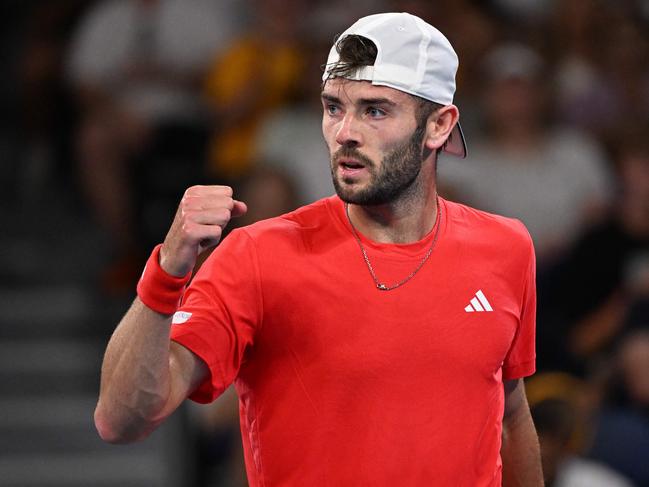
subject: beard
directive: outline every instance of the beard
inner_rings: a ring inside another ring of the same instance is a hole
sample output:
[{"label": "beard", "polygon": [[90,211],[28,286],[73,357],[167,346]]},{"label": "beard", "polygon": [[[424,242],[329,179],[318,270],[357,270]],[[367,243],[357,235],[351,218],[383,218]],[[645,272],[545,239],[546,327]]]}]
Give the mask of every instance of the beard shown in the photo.
[{"label": "beard", "polygon": [[[354,148],[342,146],[332,157],[331,170],[333,183],[336,193],[345,203],[365,206],[380,205],[391,203],[397,200],[412,188],[420,172],[423,160],[422,145],[424,130],[418,127],[409,139],[398,145],[385,155],[378,170],[376,163]],[[362,162],[370,175],[370,179],[365,188],[353,189],[354,179],[342,177],[340,181],[336,174],[337,160],[346,157],[351,157]]]}]

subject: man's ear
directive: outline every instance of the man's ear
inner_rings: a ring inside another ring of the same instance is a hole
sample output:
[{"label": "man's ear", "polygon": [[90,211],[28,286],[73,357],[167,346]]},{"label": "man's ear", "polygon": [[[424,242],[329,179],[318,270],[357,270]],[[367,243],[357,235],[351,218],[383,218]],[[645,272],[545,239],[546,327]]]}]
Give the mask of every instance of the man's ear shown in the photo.
[{"label": "man's ear", "polygon": [[425,140],[424,144],[426,148],[432,151],[436,151],[443,146],[459,119],[459,110],[455,105],[451,104],[443,107],[437,110],[430,115],[427,122]]}]

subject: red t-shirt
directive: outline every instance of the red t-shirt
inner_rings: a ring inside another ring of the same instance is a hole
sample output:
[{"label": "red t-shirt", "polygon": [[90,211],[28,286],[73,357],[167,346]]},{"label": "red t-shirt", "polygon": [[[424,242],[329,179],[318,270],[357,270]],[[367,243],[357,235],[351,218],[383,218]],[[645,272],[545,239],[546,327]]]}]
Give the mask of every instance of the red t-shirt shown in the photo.
[{"label": "red t-shirt", "polygon": [[[502,381],[530,375],[535,371],[534,333],[535,323],[535,263],[531,239],[521,222],[485,213],[442,199],[439,236],[431,256],[418,273],[403,286],[389,292],[377,290],[344,213],[344,205],[335,195],[280,217],[233,231],[210,256],[188,289],[180,312],[175,315],[171,337],[204,359],[212,374],[190,398],[199,402],[213,401],[233,380],[240,398],[241,425],[249,484],[253,487],[296,486],[501,486],[500,444],[504,397]],[[415,244],[380,244],[361,237],[378,278],[391,285],[410,274],[426,253],[436,230]]]}]

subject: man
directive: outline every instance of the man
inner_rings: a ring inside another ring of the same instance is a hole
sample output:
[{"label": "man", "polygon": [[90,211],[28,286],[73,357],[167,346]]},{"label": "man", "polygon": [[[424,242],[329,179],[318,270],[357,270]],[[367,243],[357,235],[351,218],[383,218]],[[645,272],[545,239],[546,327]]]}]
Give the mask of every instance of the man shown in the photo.
[{"label": "man", "polygon": [[202,402],[212,401],[234,380],[240,400],[241,423],[248,477],[251,486],[323,485],[487,486],[510,485],[540,486],[542,482],[537,440],[520,378],[534,372],[534,258],[530,238],[521,223],[445,201],[436,195],[435,168],[438,151],[466,154],[453,101],[457,57],[444,35],[420,19],[407,14],[381,14],[363,18],[343,33],[331,51],[323,79],[323,132],[330,151],[332,177],[338,194],[280,217],[234,231],[210,256],[185,294],[181,308],[177,303],[200,250],[217,243],[228,220],[247,211],[227,187],[193,187],[187,191],[163,245],[155,249],[138,286],[138,297],[116,330],[106,352],[96,423],[102,438],[113,443],[143,438],[173,412],[186,397]]}]

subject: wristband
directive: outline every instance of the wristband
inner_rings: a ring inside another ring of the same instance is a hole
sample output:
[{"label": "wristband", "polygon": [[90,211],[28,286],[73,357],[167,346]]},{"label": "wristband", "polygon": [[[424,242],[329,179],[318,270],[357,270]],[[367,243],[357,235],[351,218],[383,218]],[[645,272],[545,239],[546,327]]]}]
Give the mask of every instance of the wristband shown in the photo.
[{"label": "wristband", "polygon": [[182,277],[176,277],[169,274],[160,266],[160,250],[163,244],[159,244],[153,250],[145,266],[141,277],[137,285],[137,294],[140,300],[149,308],[161,314],[168,315],[175,313],[179,306],[186,286],[191,277],[191,271]]}]

